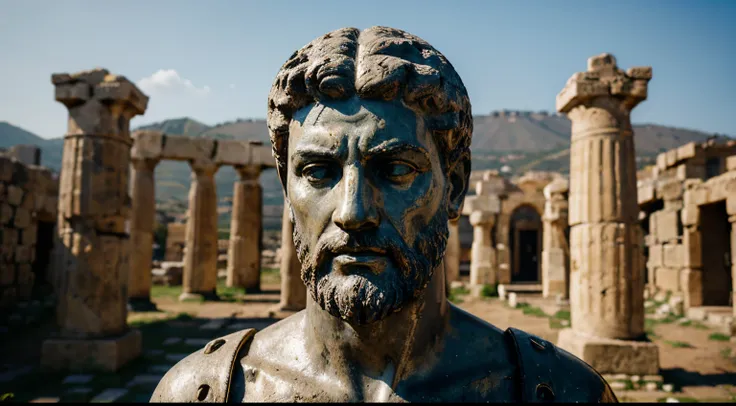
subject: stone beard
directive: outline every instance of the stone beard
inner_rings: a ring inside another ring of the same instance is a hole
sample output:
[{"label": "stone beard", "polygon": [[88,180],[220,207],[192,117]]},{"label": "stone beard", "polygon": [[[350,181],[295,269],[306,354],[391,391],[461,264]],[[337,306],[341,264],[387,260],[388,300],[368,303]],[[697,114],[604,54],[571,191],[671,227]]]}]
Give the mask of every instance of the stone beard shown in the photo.
[{"label": "stone beard", "polygon": [[[301,277],[313,299],[320,307],[334,316],[354,325],[366,325],[383,319],[392,313],[400,310],[409,302],[421,294],[429,282],[436,268],[441,264],[447,244],[448,232],[448,212],[444,209],[440,209],[430,222],[416,237],[416,243],[410,248],[394,227],[390,233],[380,235],[377,229],[365,232],[350,234],[340,231],[323,234],[319,237],[315,252],[310,252],[308,244],[304,243],[299,222],[295,222],[293,238],[298,257],[302,265]],[[364,247],[377,248],[385,251],[393,266],[378,274],[369,270],[353,272],[347,275],[335,270],[333,266],[334,251],[345,247]]]}]

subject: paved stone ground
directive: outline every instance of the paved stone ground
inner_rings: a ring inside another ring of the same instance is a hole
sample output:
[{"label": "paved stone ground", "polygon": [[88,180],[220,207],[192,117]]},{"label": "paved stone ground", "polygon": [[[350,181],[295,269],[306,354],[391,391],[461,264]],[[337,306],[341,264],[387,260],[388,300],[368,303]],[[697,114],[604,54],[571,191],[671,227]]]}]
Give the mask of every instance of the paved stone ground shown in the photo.
[{"label": "paved stone ground", "polygon": [[[0,395],[21,402],[147,402],[162,375],[180,359],[204,346],[211,339],[245,328],[263,329],[277,320],[268,318],[268,310],[278,302],[278,282],[272,279],[264,279],[263,293],[241,295],[232,290],[222,289],[223,302],[178,303],[176,289],[158,288],[154,290],[154,299],[161,312],[131,313],[129,321],[143,332],[144,355],[114,374],[98,373],[76,373],[52,374],[39,372],[37,366],[39,341],[28,339],[9,348],[16,354],[23,351],[23,343],[27,348],[26,353],[15,357],[5,357],[4,351],[0,348],[1,359],[13,361],[0,364]],[[618,383],[616,391],[620,401],[662,402],[667,401],[713,401],[736,402],[736,345],[719,339],[712,330],[698,324],[672,320],[662,320],[655,322],[650,319],[648,326],[654,342],[659,345],[664,384],[673,386],[672,394],[663,390],[660,383],[655,390],[622,390],[636,386],[631,383]],[[563,312],[550,316],[531,306],[512,308],[495,298],[469,299],[461,289],[453,293],[453,300],[462,308],[502,328],[513,325],[556,343],[557,332],[569,322],[569,314]]]}]

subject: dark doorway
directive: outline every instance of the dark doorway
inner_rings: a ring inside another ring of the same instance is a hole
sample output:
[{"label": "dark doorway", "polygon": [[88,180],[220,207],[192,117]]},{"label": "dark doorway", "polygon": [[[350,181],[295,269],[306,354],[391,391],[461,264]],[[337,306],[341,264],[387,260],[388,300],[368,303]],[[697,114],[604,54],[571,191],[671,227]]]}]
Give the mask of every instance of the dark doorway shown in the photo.
[{"label": "dark doorway", "polygon": [[468,277],[470,273],[470,255],[473,239],[473,227],[469,221],[469,217],[462,215],[458,222],[458,229],[460,241],[460,277]]},{"label": "dark doorway", "polygon": [[731,243],[730,239],[731,233],[725,201],[716,203],[700,206],[700,230],[702,237],[702,290],[703,306],[731,306],[731,293],[733,286],[731,271]]},{"label": "dark doorway", "polygon": [[521,206],[512,213],[509,240],[511,259],[511,268],[512,272],[511,279],[512,283],[536,283],[540,282],[541,269],[540,267],[541,251],[542,223],[541,218],[536,209],[530,206]]},{"label": "dark doorway", "polygon": [[34,276],[34,295],[38,295],[43,296],[49,292],[51,288],[50,281],[48,281],[48,268],[50,263],[53,247],[55,228],[55,222],[38,222],[37,229],[35,251],[35,258],[32,269]]}]

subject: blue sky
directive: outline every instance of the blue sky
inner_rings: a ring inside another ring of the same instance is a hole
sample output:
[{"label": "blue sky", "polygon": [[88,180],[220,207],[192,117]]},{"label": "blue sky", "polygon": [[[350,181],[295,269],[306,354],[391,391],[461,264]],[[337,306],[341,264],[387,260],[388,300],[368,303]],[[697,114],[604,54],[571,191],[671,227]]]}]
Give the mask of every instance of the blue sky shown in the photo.
[{"label": "blue sky", "polygon": [[99,66],[135,81],[151,98],[146,114],[132,120],[134,126],[187,115],[209,125],[238,118],[263,118],[266,114],[266,97],[275,74],[291,53],[321,34],[346,26],[362,28],[380,24],[403,29],[427,40],[448,57],[463,78],[477,115],[500,109],[553,110],[555,97],[572,73],[585,70],[587,57],[604,52],[614,53],[621,68],[652,65],[654,77],[650,83],[649,99],[635,108],[632,118],[635,123],[653,123],[736,135],[736,1],[659,1],[590,1],[537,0],[519,1],[420,1],[398,0],[347,1],[147,0],[107,1],[0,0],[0,121],[7,121],[47,138],[62,136],[66,128],[66,108],[54,101],[50,75],[55,72],[73,72]]}]

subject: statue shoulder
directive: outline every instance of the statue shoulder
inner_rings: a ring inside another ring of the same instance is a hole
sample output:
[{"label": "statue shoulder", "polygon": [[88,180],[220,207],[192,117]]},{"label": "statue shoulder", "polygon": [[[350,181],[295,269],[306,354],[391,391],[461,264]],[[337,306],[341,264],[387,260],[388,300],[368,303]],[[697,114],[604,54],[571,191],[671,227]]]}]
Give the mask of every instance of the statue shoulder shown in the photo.
[{"label": "statue shoulder", "polygon": [[505,332],[510,338],[515,351],[520,380],[521,400],[527,402],[546,402],[551,401],[574,402],[610,403],[617,403],[618,400],[608,384],[599,373],[586,363],[568,352],[543,339],[514,328],[510,328]]},{"label": "statue shoulder", "polygon": [[256,329],[245,329],[211,341],[202,349],[188,356],[179,362],[166,373],[157,386],[149,402],[227,402],[229,397],[232,384],[232,375],[234,367],[242,350],[247,348],[255,333]]}]

